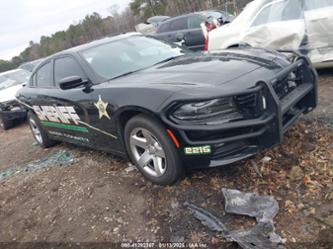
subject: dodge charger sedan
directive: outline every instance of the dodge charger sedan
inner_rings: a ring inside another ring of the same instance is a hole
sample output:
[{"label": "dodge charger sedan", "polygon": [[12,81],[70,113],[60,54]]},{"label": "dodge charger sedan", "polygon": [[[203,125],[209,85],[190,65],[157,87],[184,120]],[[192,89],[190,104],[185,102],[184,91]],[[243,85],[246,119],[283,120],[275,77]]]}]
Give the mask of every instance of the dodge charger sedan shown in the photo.
[{"label": "dodge charger sedan", "polygon": [[214,167],[232,163],[251,156],[260,151],[281,143],[284,134],[302,114],[308,113],[316,107],[317,99],[317,76],[307,57],[291,52],[279,53],[261,49],[248,48],[223,51],[205,54],[190,52],[178,46],[133,33],[104,39],[64,51],[46,59],[33,72],[28,85],[17,93],[17,100],[29,110],[28,118],[32,132],[37,142],[43,147],[50,147],[57,141],[63,141],[110,152],[129,157],[146,178],[157,184],[171,184],[181,177],[186,168],[195,167]]}]

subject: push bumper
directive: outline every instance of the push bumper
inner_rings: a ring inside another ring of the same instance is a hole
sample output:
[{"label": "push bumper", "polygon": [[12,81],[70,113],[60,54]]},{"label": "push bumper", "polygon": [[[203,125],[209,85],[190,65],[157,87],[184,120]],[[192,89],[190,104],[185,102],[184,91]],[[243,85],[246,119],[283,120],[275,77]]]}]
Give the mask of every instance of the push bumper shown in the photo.
[{"label": "push bumper", "polygon": [[[184,151],[180,152],[184,160],[190,167],[212,167],[226,165],[249,157],[263,150],[268,149],[282,142],[284,135],[287,131],[298,119],[301,115],[309,112],[317,106],[317,87],[318,77],[308,58],[300,55],[296,54],[297,60],[279,73],[272,79],[266,82],[262,81],[257,82],[256,87],[252,89],[245,90],[242,94],[249,94],[254,93],[261,94],[265,102],[265,110],[259,118],[211,126],[205,125],[179,125],[166,118],[163,119],[173,131],[175,131],[182,141],[182,148],[208,146],[212,149],[208,155],[187,155]],[[282,94],[279,91],[283,88],[283,84],[289,84],[288,76],[293,73],[297,74],[299,84],[289,92]]]}]

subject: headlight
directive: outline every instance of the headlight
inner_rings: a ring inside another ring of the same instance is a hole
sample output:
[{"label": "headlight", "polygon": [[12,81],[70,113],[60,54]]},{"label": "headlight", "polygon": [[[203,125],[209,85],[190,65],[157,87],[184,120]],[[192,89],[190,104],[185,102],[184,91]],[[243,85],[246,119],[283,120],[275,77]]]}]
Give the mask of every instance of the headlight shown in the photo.
[{"label": "headlight", "polygon": [[185,104],[179,107],[173,112],[172,116],[177,119],[183,121],[199,121],[199,123],[211,124],[218,123],[223,123],[228,122],[232,120],[239,119],[243,118],[243,115],[239,112],[235,103],[232,97],[225,98],[215,99],[207,101]]}]

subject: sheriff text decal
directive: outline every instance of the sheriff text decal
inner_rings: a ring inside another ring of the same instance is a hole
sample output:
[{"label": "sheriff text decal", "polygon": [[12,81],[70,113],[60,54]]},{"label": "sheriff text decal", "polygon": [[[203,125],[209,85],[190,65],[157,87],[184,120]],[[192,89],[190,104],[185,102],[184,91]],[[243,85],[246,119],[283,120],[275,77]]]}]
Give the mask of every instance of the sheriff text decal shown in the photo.
[{"label": "sheriff text decal", "polygon": [[72,122],[77,125],[79,124],[80,118],[77,114],[73,106],[33,106],[33,108],[35,112],[41,121],[47,121],[66,124],[71,124],[71,121]]}]

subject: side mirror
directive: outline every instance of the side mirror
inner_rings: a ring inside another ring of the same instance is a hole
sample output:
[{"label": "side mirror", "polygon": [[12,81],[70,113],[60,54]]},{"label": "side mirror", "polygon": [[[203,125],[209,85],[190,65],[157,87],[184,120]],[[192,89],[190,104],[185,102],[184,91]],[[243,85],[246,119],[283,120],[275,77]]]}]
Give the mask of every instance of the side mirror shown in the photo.
[{"label": "side mirror", "polygon": [[77,76],[71,76],[63,79],[59,82],[59,85],[62,90],[67,90],[79,87],[80,86],[86,86],[88,84],[88,80],[83,80],[81,77]]},{"label": "side mirror", "polygon": [[177,33],[176,36],[177,41],[180,42],[185,41],[185,35],[182,33]]}]

